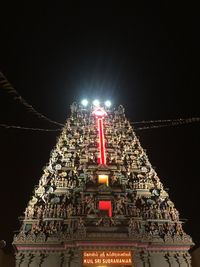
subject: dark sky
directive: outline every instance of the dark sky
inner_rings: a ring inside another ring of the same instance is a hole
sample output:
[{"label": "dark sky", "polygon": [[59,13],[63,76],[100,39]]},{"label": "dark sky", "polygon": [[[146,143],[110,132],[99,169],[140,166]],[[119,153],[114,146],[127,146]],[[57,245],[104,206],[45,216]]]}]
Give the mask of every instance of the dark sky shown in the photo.
[{"label": "dark sky", "polygon": [[[84,96],[92,99],[98,97],[103,100],[110,98],[115,105],[121,104],[125,105],[127,117],[132,121],[199,117],[200,113],[198,92],[199,88],[198,70],[199,64],[199,29],[197,13],[197,7],[189,3],[177,5],[170,1],[162,1],[158,4],[150,2],[129,7],[121,3],[116,3],[112,6],[104,5],[99,2],[94,6],[78,5],[74,9],[66,5],[60,6],[55,2],[50,6],[34,6],[29,3],[22,5],[17,2],[16,6],[2,7],[1,12],[0,68],[21,95],[34,107],[48,117],[63,123],[69,114],[69,105],[74,101],[80,101]],[[182,218],[188,218],[184,228],[193,238],[198,243],[200,239],[199,220],[199,179],[200,123],[141,131],[137,132],[142,145],[146,150],[152,165],[155,166],[161,180],[169,190],[170,196],[180,213]],[[41,175],[43,166],[48,162],[50,152],[56,143],[57,133],[52,133],[11,130],[0,128],[1,173],[0,196],[0,239],[5,239],[9,244],[12,240],[13,232],[19,228],[18,216],[22,215],[34,187]],[[0,91],[0,123],[46,128],[55,128],[57,127],[37,118],[5,92]]]}]

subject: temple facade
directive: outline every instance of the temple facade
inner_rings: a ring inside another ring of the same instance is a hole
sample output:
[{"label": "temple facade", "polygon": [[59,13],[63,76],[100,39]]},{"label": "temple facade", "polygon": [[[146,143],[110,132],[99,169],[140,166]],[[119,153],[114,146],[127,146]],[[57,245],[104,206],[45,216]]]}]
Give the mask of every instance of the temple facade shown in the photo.
[{"label": "temple facade", "polygon": [[110,266],[159,267],[191,266],[191,260],[188,251],[193,244],[192,239],[183,231],[183,223],[179,217],[179,213],[151,164],[134,131],[126,117],[123,106],[114,109],[101,106],[96,107],[92,105],[87,107],[73,103],[71,107],[71,115],[67,120],[55,147],[51,152],[49,162],[44,168],[43,173],[25,210],[19,234],[15,235],[13,243],[16,253],[16,267],[75,267]]}]

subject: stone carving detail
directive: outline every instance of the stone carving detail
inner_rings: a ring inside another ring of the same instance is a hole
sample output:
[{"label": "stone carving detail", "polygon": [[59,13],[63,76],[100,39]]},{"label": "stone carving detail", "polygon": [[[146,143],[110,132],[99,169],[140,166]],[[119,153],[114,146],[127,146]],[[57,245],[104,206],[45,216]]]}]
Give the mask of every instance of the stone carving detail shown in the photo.
[{"label": "stone carving detail", "polygon": [[22,243],[26,241],[26,236],[24,232],[23,231],[21,232],[17,235],[15,235],[14,240],[14,242],[17,242],[15,243],[20,242]]},{"label": "stone carving detail", "polygon": [[42,233],[42,232],[38,234],[36,238],[36,242],[45,242],[46,241],[46,237],[44,233]]},{"label": "stone carving detail", "polygon": [[74,237],[79,238],[77,239],[82,239],[86,238],[86,231],[85,224],[82,218],[80,218],[78,222],[77,230]]},{"label": "stone carving detail", "polygon": [[166,258],[168,262],[170,265],[171,266],[177,266],[178,264],[176,254],[171,253],[167,253],[169,254],[166,254]]},{"label": "stone carving detail", "polygon": [[36,237],[37,236],[33,233],[29,233],[26,237],[26,242],[35,243]]},{"label": "stone carving detail", "polygon": [[[145,151],[142,147],[130,123],[125,116],[125,111],[122,105],[115,109],[105,109],[101,127],[93,112],[95,107],[84,107],[74,102],[71,106],[71,116],[67,119],[66,123],[47,164],[44,168],[43,173],[25,210],[21,230],[14,238],[14,245],[19,248],[33,245],[39,248],[46,247],[50,248],[53,244],[63,249],[65,244],[72,246],[80,240],[85,241],[98,240],[103,241],[108,240],[116,242],[124,240],[146,246],[152,244],[160,244],[163,248],[172,244],[180,245],[184,244],[192,245],[192,240],[183,230],[183,224],[179,217],[179,213],[170,199],[168,193],[164,188],[157,173],[150,163]],[[145,253],[140,259],[145,265],[149,265],[149,259]],[[17,259],[19,265],[26,253],[18,252]],[[168,263],[173,260],[175,253],[168,255]],[[46,257],[44,254],[38,261],[41,266]],[[99,164],[103,162],[101,157],[105,158],[105,164]],[[184,256],[184,259],[189,261],[188,256]]]},{"label": "stone carving detail", "polygon": [[23,261],[24,255],[23,253],[19,253],[15,255],[15,261],[16,267],[19,267]]}]

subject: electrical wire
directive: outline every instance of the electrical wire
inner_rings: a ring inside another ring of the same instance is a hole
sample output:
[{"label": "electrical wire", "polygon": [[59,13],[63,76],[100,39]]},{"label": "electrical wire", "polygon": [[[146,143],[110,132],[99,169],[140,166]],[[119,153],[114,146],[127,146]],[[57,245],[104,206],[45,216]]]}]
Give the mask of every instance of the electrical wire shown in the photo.
[{"label": "electrical wire", "polygon": [[15,98],[13,99],[16,100],[26,107],[27,111],[32,113],[36,115],[38,118],[43,119],[49,122],[50,123],[54,124],[58,126],[64,126],[63,124],[59,123],[48,118],[33,108],[33,106],[28,103],[27,102],[24,98],[22,98],[16,90],[10,83],[1,71],[0,74],[0,89],[2,89],[6,91]]},{"label": "electrical wire", "polygon": [[0,127],[8,129],[12,129],[27,130],[35,131],[48,132],[53,132],[60,131],[63,129],[49,129],[35,128],[20,126],[12,125],[0,124]]},{"label": "electrical wire", "polygon": [[[43,119],[49,122],[59,126],[64,126],[64,124],[59,123],[48,118],[33,108],[33,106],[28,103],[27,102],[24,98],[22,98],[16,90],[9,82],[2,72],[0,72],[0,89],[2,89],[6,91],[14,97],[14,100],[16,100],[26,107],[29,113],[30,112],[34,114],[39,118]],[[196,117],[198,118],[189,118],[183,119],[181,118],[177,119],[157,120],[142,121],[134,122],[130,122],[131,125],[144,124],[150,124],[163,123],[159,125],[144,126],[144,127],[135,128],[135,130],[142,130],[151,129],[174,126],[182,124],[186,124],[200,121],[200,118]],[[46,129],[26,127],[22,126],[16,126],[12,125],[0,124],[0,127],[2,127],[10,129],[19,129],[37,131],[59,131],[62,129]],[[168,123],[166,124],[162,124],[164,123]]]},{"label": "electrical wire", "polygon": [[189,118],[187,119],[171,120],[171,123],[165,124],[155,125],[147,126],[136,128],[133,129],[137,131],[142,130],[153,129],[165,127],[169,127],[181,125],[186,124],[197,122],[200,122],[200,118]]},{"label": "electrical wire", "polygon": [[159,120],[155,120],[143,121],[131,122],[131,124],[134,124],[132,125],[137,124],[144,124],[159,123],[169,122],[176,121],[180,121],[185,120],[181,118],[179,119],[173,119]]},{"label": "electrical wire", "polygon": [[[191,123],[200,122],[200,118],[187,118],[189,119],[173,120],[168,120],[166,121],[168,121],[172,122],[167,124],[153,125],[136,128],[133,129],[136,131],[152,129],[167,127],[177,126],[180,125],[187,124]],[[12,129],[29,130],[35,131],[52,132],[59,131],[63,130],[61,128],[55,129],[50,129],[34,128],[21,126],[11,125],[4,124],[0,124],[0,127],[8,129]],[[162,122],[166,120],[162,120],[161,120]]]}]

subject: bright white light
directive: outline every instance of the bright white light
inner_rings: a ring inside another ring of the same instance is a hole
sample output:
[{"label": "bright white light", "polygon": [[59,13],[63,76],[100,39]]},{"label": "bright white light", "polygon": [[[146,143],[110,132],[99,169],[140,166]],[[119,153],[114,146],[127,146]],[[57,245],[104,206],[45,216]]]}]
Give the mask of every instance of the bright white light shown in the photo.
[{"label": "bright white light", "polygon": [[99,99],[98,101],[97,99],[93,101],[93,105],[97,107],[100,105]]},{"label": "bright white light", "polygon": [[89,100],[85,99],[83,100],[82,100],[81,104],[86,107],[88,105],[88,101]]},{"label": "bright white light", "polygon": [[111,101],[107,100],[105,103],[106,108],[107,107],[110,107],[111,105]]}]

